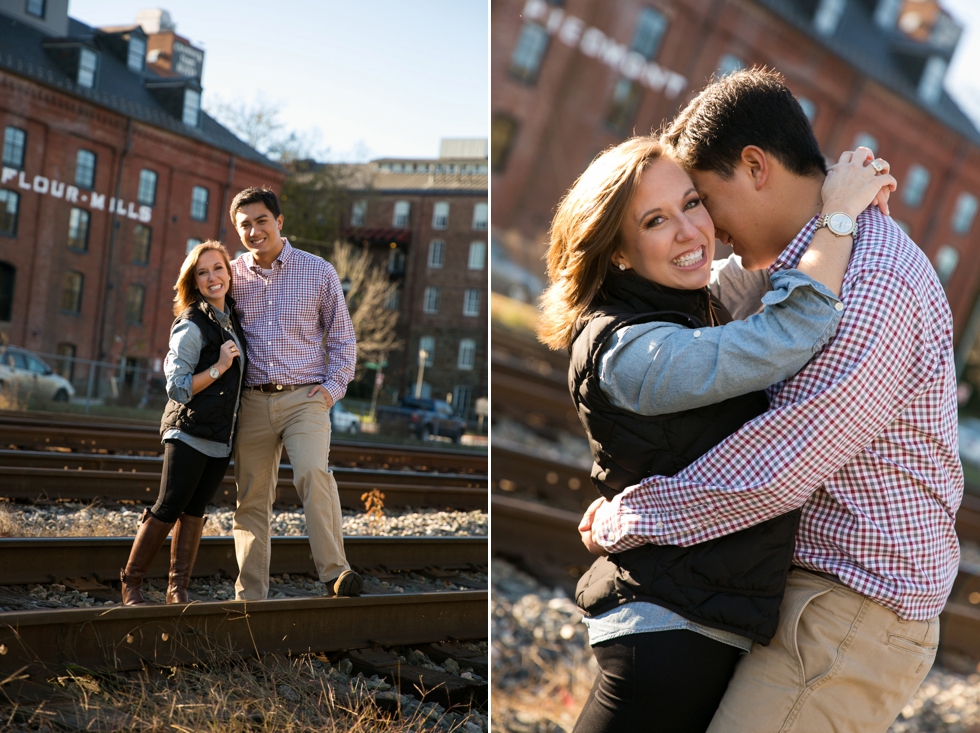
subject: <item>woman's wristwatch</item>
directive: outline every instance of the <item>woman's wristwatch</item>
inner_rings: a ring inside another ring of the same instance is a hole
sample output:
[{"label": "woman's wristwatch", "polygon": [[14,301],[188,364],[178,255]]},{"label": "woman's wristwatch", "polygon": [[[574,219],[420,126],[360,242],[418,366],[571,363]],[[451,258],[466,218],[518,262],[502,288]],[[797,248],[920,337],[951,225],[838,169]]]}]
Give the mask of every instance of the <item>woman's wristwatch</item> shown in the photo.
[{"label": "woman's wristwatch", "polygon": [[218,369],[216,364],[210,367],[209,374],[213,379],[217,379],[222,375]]},{"label": "woman's wristwatch", "polygon": [[855,234],[857,230],[857,225],[855,220],[848,214],[841,212],[833,212],[825,215],[818,220],[817,228],[826,226],[835,236],[840,237],[851,236]]}]

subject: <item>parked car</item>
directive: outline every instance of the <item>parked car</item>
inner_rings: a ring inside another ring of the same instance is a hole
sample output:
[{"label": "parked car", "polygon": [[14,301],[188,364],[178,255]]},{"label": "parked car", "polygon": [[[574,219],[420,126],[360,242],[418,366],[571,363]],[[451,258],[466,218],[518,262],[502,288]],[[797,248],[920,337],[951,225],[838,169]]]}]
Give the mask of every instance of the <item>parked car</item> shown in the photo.
[{"label": "parked car", "polygon": [[39,357],[23,348],[9,346],[0,346],[0,394],[26,400],[32,396],[47,400],[67,402],[76,392],[68,380],[56,373]]},{"label": "parked car", "polygon": [[360,433],[361,427],[361,420],[359,416],[348,411],[343,405],[342,401],[338,401],[330,409],[331,428],[334,433],[338,432],[356,435]]},{"label": "parked car", "polygon": [[450,405],[443,400],[422,398],[403,398],[397,407],[383,406],[377,408],[377,419],[382,432],[393,433],[406,432],[424,441],[435,436],[449,437],[454,443],[460,443],[466,428],[466,421],[455,413]]}]

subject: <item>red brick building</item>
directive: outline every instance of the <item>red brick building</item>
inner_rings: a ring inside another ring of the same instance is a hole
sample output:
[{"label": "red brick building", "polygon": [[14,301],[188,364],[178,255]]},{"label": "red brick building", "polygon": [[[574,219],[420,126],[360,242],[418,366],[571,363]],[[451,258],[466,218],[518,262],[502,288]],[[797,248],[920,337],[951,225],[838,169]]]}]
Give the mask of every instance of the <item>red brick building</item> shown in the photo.
[{"label": "red brick building", "polygon": [[[459,413],[473,420],[476,400],[487,395],[488,171],[487,140],[443,140],[439,159],[380,159],[356,168],[344,230],[347,240],[368,245],[387,263],[389,275],[399,283],[398,295],[390,305],[399,310],[398,333],[405,343],[402,351],[389,355],[385,388],[390,399],[414,393],[422,369],[422,395],[449,400]],[[419,352],[424,349],[428,357],[420,368]]]},{"label": "red brick building", "polygon": [[[164,25],[162,40],[137,25],[99,30],[67,17],[67,1],[42,3],[0,3],[0,124],[4,134],[0,200],[0,326],[11,342],[39,352],[129,364],[130,369],[158,371],[167,350],[174,282],[189,245],[208,239],[223,240],[232,252],[239,248],[226,214],[231,197],[242,188],[262,183],[280,189],[285,173],[200,110],[202,53]],[[184,55],[179,75],[168,67],[155,70],[147,62],[148,46],[159,68],[162,46],[176,59],[175,45]]]},{"label": "red brick building", "polygon": [[492,5],[492,105],[493,235],[514,261],[540,276],[548,225],[558,200],[596,154],[633,133],[654,131],[678,112],[712,76],[755,65],[768,65],[782,72],[813,123],[817,138],[830,160],[858,144],[867,144],[890,161],[901,187],[891,202],[892,214],[932,260],[948,292],[963,363],[980,330],[980,317],[974,317],[980,271],[980,224],[976,220],[980,187],[980,133],[943,89],[943,78],[961,30],[934,0],[625,0],[599,3],[588,0],[496,0]]}]

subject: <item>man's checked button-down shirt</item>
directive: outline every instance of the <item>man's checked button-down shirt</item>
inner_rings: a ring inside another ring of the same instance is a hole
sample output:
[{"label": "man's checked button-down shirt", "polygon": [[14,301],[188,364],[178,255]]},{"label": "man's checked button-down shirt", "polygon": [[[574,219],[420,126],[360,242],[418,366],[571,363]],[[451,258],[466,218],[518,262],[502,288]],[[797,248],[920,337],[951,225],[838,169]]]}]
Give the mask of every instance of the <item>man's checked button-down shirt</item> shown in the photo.
[{"label": "man's checked button-down shirt", "polygon": [[[952,341],[952,318],[945,295],[927,258],[893,222],[871,207],[859,216],[857,236],[840,297],[846,308],[836,336],[798,375],[770,389],[771,410],[752,421],[674,477],[651,477],[623,492],[597,513],[593,537],[606,549],[617,552],[646,543],[689,545],[730,533],[803,506],[794,563],[806,568],[838,575],[845,584],[907,619],[922,620],[937,616],[947,600],[958,568],[959,548],[953,520],[962,498],[963,476],[958,454],[956,388]],[[784,251],[769,272],[796,266],[816,231],[815,217]]]},{"label": "man's checked button-down shirt", "polygon": [[246,385],[275,384],[322,384],[336,401],[341,399],[354,375],[356,355],[356,338],[338,276],[333,266],[317,256],[294,248],[283,238],[283,250],[273,263],[270,275],[264,274],[250,252],[240,256],[233,261],[233,294],[246,338],[249,361],[245,381]]}]

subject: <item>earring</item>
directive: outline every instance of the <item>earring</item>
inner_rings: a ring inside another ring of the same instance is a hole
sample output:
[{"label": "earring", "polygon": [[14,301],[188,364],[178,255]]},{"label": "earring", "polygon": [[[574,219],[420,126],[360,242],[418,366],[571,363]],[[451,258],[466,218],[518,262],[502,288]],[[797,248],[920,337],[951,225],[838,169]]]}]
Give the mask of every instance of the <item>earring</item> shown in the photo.
[{"label": "earring", "polygon": [[627,269],[625,264],[623,263],[619,263],[618,267],[620,271],[624,271]]}]

